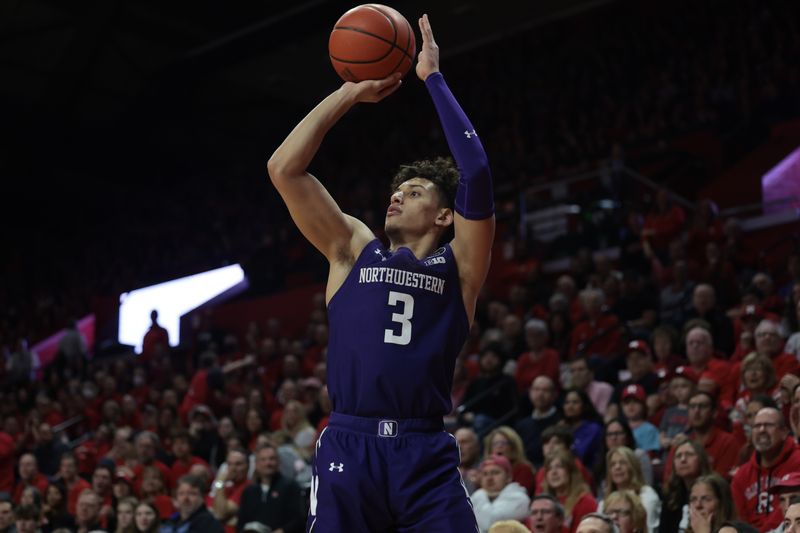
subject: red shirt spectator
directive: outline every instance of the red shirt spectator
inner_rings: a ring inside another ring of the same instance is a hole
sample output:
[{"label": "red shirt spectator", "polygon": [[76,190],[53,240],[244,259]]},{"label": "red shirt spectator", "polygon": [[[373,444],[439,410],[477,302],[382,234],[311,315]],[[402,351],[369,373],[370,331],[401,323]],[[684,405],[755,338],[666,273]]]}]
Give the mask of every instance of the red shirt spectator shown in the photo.
[{"label": "red shirt spectator", "polygon": [[44,495],[49,483],[46,477],[38,471],[37,461],[35,456],[31,453],[24,453],[19,460],[19,480],[15,487],[12,495],[12,499],[15,504],[19,504],[22,493],[26,487],[31,486],[37,489],[41,495]]},{"label": "red shirt spectator", "polygon": [[0,430],[0,492],[12,493],[14,485],[15,447],[13,438],[8,434]]},{"label": "red shirt spectator", "polygon": [[604,297],[602,291],[595,289],[589,289],[581,292],[581,298],[587,318],[576,325],[572,332],[569,356],[572,357],[580,351],[582,355],[590,356],[599,355],[607,358],[611,358],[620,353],[621,330],[618,319],[615,315],[603,314],[603,301]]},{"label": "red shirt spectator", "polygon": [[515,375],[518,391],[522,394],[526,393],[534,379],[542,374],[551,378],[555,384],[559,382],[559,355],[557,351],[546,346],[549,339],[547,324],[543,320],[531,319],[525,325],[525,340],[529,350],[520,355],[517,360]]}]

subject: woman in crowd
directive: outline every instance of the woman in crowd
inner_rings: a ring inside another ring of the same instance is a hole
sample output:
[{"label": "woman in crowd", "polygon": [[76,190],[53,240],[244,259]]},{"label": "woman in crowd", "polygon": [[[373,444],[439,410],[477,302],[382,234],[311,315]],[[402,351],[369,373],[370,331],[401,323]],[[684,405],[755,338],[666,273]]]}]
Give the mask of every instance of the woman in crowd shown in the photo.
[{"label": "woman in crowd", "polygon": [[583,516],[597,510],[597,502],[590,492],[588,487],[576,466],[574,455],[569,450],[557,449],[546,456],[544,465],[545,473],[545,480],[542,486],[542,491],[555,497],[564,508],[565,512],[565,518],[564,523],[570,533],[574,533]]},{"label": "woman in crowd", "polygon": [[[686,533],[718,533],[724,524],[735,520],[736,513],[729,484],[719,474],[713,473],[697,478],[693,483],[690,491],[689,504],[689,526]],[[738,529],[738,523],[734,525],[734,529]]]},{"label": "woman in crowd", "polygon": [[619,529],[619,533],[656,533],[652,530],[649,530],[647,526],[647,514],[637,494],[631,490],[619,490],[610,493],[605,499],[603,512],[612,519]]},{"label": "woman in crowd", "polygon": [[[647,514],[647,525],[649,530],[654,532],[658,530],[662,505],[659,496],[653,488],[644,483],[639,460],[630,448],[622,446],[610,450],[606,455],[607,470],[605,485],[607,492],[622,491],[628,490],[637,495]],[[602,511],[605,507],[605,501],[600,506]]]},{"label": "woman in crowd", "polygon": [[68,502],[68,494],[65,485],[59,481],[49,483],[45,493],[44,504],[42,508],[45,522],[49,530],[60,528],[64,528],[71,529],[75,527],[74,517],[70,515],[67,508]]},{"label": "woman in crowd", "polygon": [[316,438],[316,430],[309,422],[306,415],[305,408],[301,402],[297,400],[289,400],[285,405],[281,421],[281,428],[291,436],[295,446],[301,455],[306,459],[310,458],[314,450]]},{"label": "woman in crowd", "polygon": [[607,464],[605,459],[609,451],[615,448],[623,446],[633,449],[640,463],[644,483],[652,486],[653,482],[653,471],[651,458],[647,452],[636,448],[635,441],[632,430],[625,420],[621,418],[614,418],[605,423],[604,432],[604,437],[602,441],[602,446],[598,454],[598,459],[595,464],[593,470],[594,479],[598,480],[600,484],[598,491],[598,496],[602,498],[606,473]]},{"label": "woman in crowd", "polygon": [[161,473],[156,467],[150,466],[146,466],[142,471],[141,496],[143,501],[150,502],[158,511],[159,516],[169,517],[175,511],[172,500],[166,493],[164,481]]},{"label": "woman in crowd", "polygon": [[773,363],[768,357],[752,352],[743,359],[740,368],[740,384],[734,407],[728,415],[733,423],[743,423],[745,416],[747,403],[754,397],[758,395],[774,396],[777,381]]},{"label": "woman in crowd", "polygon": [[512,468],[512,480],[518,483],[525,488],[530,496],[533,492],[535,477],[534,468],[525,456],[522,440],[518,433],[509,426],[499,426],[489,433],[484,439],[484,457],[488,458],[496,454],[502,455],[510,461]]},{"label": "woman in crowd", "polygon": [[116,507],[116,528],[115,533],[133,533],[136,531],[134,521],[134,516],[138,501],[133,497],[128,496],[119,500]]},{"label": "woman in crowd", "polygon": [[562,408],[564,417],[561,423],[566,425],[572,432],[574,437],[572,448],[573,453],[580,458],[585,465],[593,465],[597,452],[601,445],[603,428],[600,424],[601,419],[585,391],[572,389],[566,392]]},{"label": "woman in crowd", "polygon": [[134,524],[136,533],[157,533],[160,529],[160,517],[158,511],[155,506],[151,503],[143,501],[136,506],[134,517]]},{"label": "woman in crowd", "polygon": [[670,477],[664,484],[662,511],[660,521],[660,532],[684,532],[688,526],[689,509],[688,509],[690,488],[695,480],[712,472],[709,459],[702,445],[692,440],[687,440],[675,448],[672,460],[673,462]]}]

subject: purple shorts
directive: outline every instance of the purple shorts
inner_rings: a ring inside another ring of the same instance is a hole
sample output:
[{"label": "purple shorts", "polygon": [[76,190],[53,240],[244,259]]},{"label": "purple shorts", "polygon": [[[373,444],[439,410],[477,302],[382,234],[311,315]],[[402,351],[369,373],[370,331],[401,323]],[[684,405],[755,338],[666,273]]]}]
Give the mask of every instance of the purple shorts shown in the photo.
[{"label": "purple shorts", "polygon": [[307,525],[308,533],[437,532],[469,533],[478,531],[472,506],[458,470],[460,460],[457,443],[452,435],[443,430],[442,419],[382,419],[364,418],[332,413],[328,425],[317,442],[311,489],[311,505]]}]

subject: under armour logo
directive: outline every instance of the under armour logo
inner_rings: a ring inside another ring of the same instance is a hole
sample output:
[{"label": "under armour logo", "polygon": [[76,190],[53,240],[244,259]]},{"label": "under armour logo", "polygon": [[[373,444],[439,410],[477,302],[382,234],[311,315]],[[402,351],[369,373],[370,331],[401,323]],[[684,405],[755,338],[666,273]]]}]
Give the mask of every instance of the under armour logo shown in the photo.
[{"label": "under armour logo", "polygon": [[333,462],[330,463],[329,471],[333,471],[336,470],[341,473],[342,472],[344,467],[343,463],[339,463],[338,465]]},{"label": "under armour logo", "polygon": [[471,130],[473,131],[466,131],[464,132],[465,136],[469,139],[473,137],[473,136],[477,137],[478,136],[475,129]]},{"label": "under armour logo", "polygon": [[386,261],[387,259],[383,254],[381,250],[379,249],[375,249],[374,252],[376,254],[380,257],[382,261]]},{"label": "under armour logo", "polygon": [[392,420],[384,420],[379,422],[379,427],[378,436],[383,437],[397,437],[397,422]]}]

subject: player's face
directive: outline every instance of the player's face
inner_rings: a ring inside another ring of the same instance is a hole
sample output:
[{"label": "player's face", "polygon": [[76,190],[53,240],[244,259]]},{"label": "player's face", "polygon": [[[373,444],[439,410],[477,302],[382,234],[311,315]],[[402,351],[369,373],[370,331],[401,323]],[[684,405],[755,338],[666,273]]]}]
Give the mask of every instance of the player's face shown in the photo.
[{"label": "player's face", "polygon": [[437,218],[441,211],[439,191],[431,181],[421,178],[413,178],[401,184],[391,196],[385,219],[385,228],[388,235],[401,231],[427,231],[437,224]]}]

